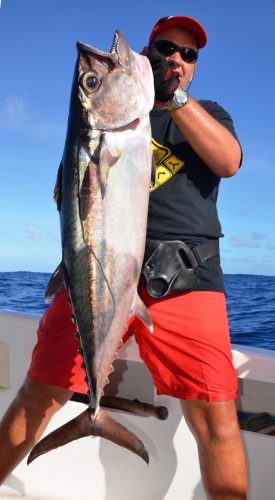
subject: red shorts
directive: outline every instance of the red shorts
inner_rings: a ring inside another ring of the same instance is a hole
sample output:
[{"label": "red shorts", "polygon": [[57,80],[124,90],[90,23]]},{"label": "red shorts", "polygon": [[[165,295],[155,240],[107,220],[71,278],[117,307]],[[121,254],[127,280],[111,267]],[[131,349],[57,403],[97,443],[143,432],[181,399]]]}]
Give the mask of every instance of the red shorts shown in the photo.
[{"label": "red shorts", "polygon": [[[135,317],[129,323],[129,328],[125,336],[125,342],[134,332],[139,348],[141,357],[151,372],[158,394],[165,394],[182,399],[190,400],[196,398],[212,401],[232,400],[237,394],[237,379],[232,360],[224,293],[205,291],[196,291],[158,300],[152,299],[143,288],[139,293],[147,306],[154,324],[154,332],[150,333],[144,325]],[[87,389],[81,355],[76,352],[80,345],[74,335],[75,327],[71,320],[72,312],[65,289],[61,289],[56,295],[39,323],[38,334],[38,341],[34,349],[28,375],[35,380],[65,388],[75,392],[86,393]]]}]

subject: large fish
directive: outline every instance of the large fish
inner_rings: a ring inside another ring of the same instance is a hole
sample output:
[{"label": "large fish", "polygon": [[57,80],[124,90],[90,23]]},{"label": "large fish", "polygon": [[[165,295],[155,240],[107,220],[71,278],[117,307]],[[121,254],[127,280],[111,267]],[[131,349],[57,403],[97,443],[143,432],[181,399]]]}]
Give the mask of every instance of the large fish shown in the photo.
[{"label": "large fish", "polygon": [[121,32],[116,31],[110,52],[104,52],[82,43],[77,43],[78,55],[72,88],[66,141],[55,190],[55,197],[60,215],[62,246],[62,261],[49,282],[47,296],[52,296],[64,283],[69,294],[85,367],[89,392],[89,407],[85,412],[38,443],[29,456],[28,462],[45,452],[80,437],[93,434],[103,436],[137,453],[148,463],[148,455],[143,444],[138,438],[112,419],[99,405],[100,400],[128,319],[132,314],[136,314],[151,329],[152,325],[146,308],[137,294],[137,289],[144,253],[149,192],[152,166],[151,136],[149,112],[153,106],[154,92],[152,71],[147,58],[130,50]]}]

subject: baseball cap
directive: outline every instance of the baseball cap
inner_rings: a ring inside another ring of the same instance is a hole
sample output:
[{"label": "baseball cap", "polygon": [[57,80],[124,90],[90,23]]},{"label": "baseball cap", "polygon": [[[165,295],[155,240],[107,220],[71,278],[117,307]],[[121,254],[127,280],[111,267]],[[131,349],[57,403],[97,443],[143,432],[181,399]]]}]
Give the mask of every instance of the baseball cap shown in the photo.
[{"label": "baseball cap", "polygon": [[190,17],[184,16],[171,16],[167,17],[163,17],[158,20],[153,28],[149,38],[149,45],[156,36],[162,31],[172,27],[176,27],[186,29],[193,33],[196,39],[198,44],[198,48],[201,48],[205,46],[207,42],[207,38],[206,33],[204,29],[199,22]]}]

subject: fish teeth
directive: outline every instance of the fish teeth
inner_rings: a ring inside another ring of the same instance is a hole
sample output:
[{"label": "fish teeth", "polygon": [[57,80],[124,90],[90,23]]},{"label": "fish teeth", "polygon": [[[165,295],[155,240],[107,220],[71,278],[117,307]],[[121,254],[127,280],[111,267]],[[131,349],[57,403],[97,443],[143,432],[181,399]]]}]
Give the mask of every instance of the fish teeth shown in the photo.
[{"label": "fish teeth", "polygon": [[114,37],[112,44],[111,50],[110,51],[111,53],[114,52],[117,44],[118,38],[118,34],[116,31]]}]

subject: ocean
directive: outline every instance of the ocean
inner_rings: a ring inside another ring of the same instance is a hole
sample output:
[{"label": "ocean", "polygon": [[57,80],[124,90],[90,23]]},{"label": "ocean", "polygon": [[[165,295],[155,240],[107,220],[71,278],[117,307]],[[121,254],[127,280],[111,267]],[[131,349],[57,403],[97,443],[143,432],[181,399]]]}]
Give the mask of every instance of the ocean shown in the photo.
[{"label": "ocean", "polygon": [[[232,343],[252,346],[275,350],[275,276],[268,276],[237,274],[225,274],[225,283],[231,340]],[[50,276],[48,273],[22,272],[0,272],[0,310],[6,310],[31,314],[41,316],[47,306],[44,300],[44,292]]]}]

